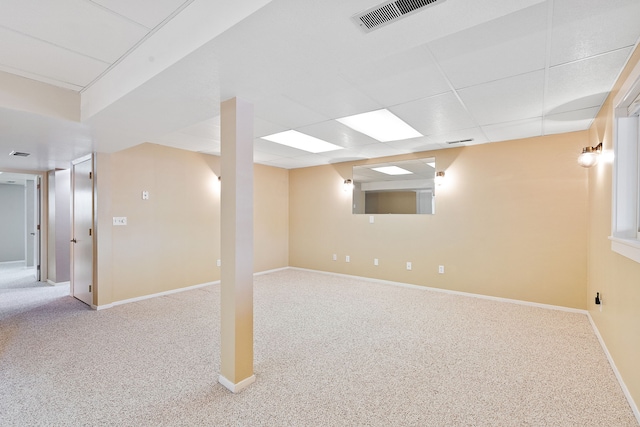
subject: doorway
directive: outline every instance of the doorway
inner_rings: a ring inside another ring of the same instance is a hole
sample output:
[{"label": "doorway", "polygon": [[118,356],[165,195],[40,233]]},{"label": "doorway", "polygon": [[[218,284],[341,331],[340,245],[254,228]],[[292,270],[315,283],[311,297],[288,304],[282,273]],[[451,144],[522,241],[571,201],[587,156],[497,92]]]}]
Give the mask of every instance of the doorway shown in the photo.
[{"label": "doorway", "polygon": [[89,306],[93,306],[93,244],[94,240],[93,211],[93,157],[89,155],[72,162],[71,179],[71,189],[72,205],[71,211],[72,221],[71,258],[72,262],[71,273],[71,295]]},{"label": "doorway", "polygon": [[26,283],[30,286],[39,286],[40,277],[41,253],[40,249],[41,243],[40,227],[41,221],[40,184],[40,176],[35,174],[0,172],[0,267],[0,289],[14,288]]}]

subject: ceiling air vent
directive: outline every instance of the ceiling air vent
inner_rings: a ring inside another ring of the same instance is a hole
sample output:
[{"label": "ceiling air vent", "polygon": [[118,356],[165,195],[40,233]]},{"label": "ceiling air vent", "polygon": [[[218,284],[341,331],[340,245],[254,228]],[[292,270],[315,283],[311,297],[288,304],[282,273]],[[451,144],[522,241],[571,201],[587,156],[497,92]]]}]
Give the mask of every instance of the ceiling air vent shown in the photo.
[{"label": "ceiling air vent", "polygon": [[14,156],[23,157],[27,157],[31,154],[29,153],[15,151],[11,151],[9,155]]},{"label": "ceiling air vent", "polygon": [[352,19],[364,32],[369,32],[382,26],[398,20],[422,9],[437,4],[442,3],[447,0],[392,0],[364,11],[353,16]]},{"label": "ceiling air vent", "polygon": [[475,139],[471,138],[470,139],[466,139],[451,141],[446,141],[446,144],[453,144],[466,143],[471,142]]}]

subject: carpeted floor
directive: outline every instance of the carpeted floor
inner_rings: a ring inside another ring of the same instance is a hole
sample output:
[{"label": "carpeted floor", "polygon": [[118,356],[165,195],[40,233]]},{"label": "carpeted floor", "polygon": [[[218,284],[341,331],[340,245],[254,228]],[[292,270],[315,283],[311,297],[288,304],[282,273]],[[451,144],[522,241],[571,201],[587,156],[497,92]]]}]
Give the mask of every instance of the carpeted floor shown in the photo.
[{"label": "carpeted floor", "polygon": [[[629,426],[638,425],[585,315],[367,282],[360,280],[287,269],[255,278],[255,383],[235,396],[217,383],[219,371],[219,285],[119,306],[96,312],[56,288],[40,289],[47,296],[16,311],[0,304],[0,426],[66,425],[171,426]],[[32,289],[13,291],[25,299],[33,298]]]}]

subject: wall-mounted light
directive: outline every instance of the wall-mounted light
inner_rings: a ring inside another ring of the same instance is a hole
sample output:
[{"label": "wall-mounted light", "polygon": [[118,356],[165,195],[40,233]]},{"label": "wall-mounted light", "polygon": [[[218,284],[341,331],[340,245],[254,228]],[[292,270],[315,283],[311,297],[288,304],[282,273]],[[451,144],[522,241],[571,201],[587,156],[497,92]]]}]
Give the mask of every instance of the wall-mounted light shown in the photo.
[{"label": "wall-mounted light", "polygon": [[354,186],[352,180],[350,179],[345,179],[344,182],[343,186],[343,190],[346,192],[352,191]]},{"label": "wall-mounted light", "polygon": [[435,176],[434,181],[437,186],[440,186],[444,184],[445,178],[445,172],[443,171],[438,171]]},{"label": "wall-mounted light", "polygon": [[578,164],[583,167],[591,167],[598,163],[599,158],[602,151],[603,145],[601,141],[599,144],[594,147],[588,146],[583,148],[581,153],[578,158]]}]

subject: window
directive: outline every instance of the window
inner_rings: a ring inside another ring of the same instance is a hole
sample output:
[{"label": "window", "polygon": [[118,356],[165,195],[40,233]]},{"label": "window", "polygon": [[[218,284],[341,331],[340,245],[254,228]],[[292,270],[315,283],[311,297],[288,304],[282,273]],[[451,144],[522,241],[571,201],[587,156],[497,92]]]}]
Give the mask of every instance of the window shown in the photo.
[{"label": "window", "polygon": [[614,101],[615,108],[615,134],[614,149],[615,159],[613,172],[612,235],[612,250],[640,263],[640,117],[640,64],[638,64]]}]

